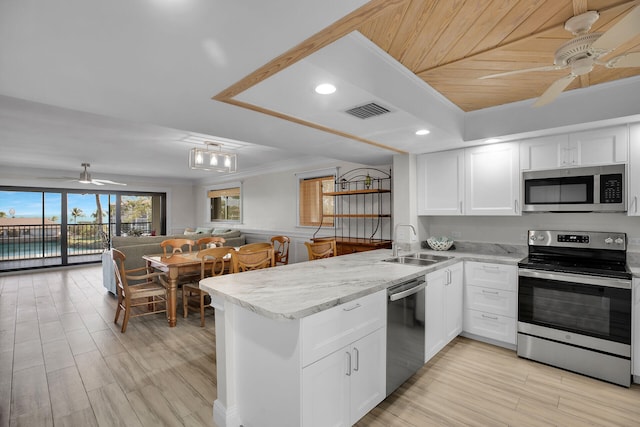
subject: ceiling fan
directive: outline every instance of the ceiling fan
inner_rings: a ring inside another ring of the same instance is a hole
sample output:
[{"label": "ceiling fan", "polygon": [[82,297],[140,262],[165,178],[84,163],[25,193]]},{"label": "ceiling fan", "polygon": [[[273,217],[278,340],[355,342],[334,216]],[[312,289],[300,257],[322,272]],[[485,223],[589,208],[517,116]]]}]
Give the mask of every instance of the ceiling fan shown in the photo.
[{"label": "ceiling fan", "polygon": [[84,169],[80,174],[79,178],[64,177],[60,178],[44,178],[47,179],[58,179],[62,180],[78,182],[84,184],[92,184],[101,186],[107,184],[126,186],[128,184],[116,182],[109,180],[97,179],[93,179],[87,169],[91,165],[88,163],[83,163],[80,165],[84,167]]},{"label": "ceiling fan", "polygon": [[619,46],[640,34],[640,6],[636,6],[616,24],[604,33],[588,33],[592,25],[599,19],[599,13],[595,11],[590,11],[574,16],[565,22],[564,28],[577,36],[562,45],[556,50],[554,58],[554,65],[524,69],[489,75],[478,78],[481,79],[488,79],[523,73],[539,71],[550,71],[566,69],[570,69],[570,73],[552,83],[534,104],[534,106],[542,106],[550,103],[558,97],[571,83],[575,78],[589,73],[597,65],[614,68],[640,67],[640,52],[633,52],[620,55],[604,62],[598,59],[610,53]]}]

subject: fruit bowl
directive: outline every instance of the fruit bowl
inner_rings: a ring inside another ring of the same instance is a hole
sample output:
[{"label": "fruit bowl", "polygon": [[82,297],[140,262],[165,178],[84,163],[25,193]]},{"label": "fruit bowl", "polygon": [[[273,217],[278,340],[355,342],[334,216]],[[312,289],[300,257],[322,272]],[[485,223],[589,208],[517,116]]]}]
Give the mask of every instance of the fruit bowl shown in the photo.
[{"label": "fruit bowl", "polygon": [[427,243],[431,249],[439,251],[445,251],[451,248],[454,242],[454,241],[445,236],[440,237],[431,237],[427,239]]}]

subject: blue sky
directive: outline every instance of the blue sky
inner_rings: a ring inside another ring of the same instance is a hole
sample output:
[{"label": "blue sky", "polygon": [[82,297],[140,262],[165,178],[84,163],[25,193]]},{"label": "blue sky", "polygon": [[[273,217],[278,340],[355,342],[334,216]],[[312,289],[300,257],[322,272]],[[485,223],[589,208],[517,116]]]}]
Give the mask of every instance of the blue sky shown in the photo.
[{"label": "blue sky", "polygon": [[[0,211],[5,212],[7,216],[10,216],[10,209],[15,209],[15,217],[42,217],[42,192],[30,192],[0,191]],[[75,222],[70,215],[71,208],[79,207],[85,215],[78,217],[78,221],[92,221],[95,219],[91,216],[96,210],[95,194],[68,194],[69,223]],[[45,217],[50,218],[55,215],[59,222],[61,215],[61,193],[45,193]],[[103,211],[108,211],[108,194],[101,194],[100,197]]]}]

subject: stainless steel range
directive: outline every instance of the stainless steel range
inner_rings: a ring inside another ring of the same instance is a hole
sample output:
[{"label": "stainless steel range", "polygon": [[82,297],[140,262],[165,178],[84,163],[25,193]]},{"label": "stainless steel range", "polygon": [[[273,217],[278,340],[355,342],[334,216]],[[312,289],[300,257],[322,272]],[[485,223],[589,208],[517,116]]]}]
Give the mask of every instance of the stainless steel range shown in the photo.
[{"label": "stainless steel range", "polygon": [[521,357],[530,359],[628,387],[631,382],[631,323],[632,289],[631,274],[626,264],[626,235],[622,233],[530,230],[528,236],[529,256],[519,263],[518,323],[517,354]]}]

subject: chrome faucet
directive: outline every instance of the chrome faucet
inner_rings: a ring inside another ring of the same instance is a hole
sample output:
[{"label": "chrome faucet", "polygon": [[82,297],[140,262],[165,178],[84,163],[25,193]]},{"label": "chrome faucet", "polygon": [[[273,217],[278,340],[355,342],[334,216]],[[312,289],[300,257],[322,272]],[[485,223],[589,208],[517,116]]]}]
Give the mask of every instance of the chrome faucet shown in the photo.
[{"label": "chrome faucet", "polygon": [[398,223],[394,228],[393,238],[392,243],[392,252],[393,250],[392,256],[397,258],[398,254],[398,246],[396,242],[397,231],[399,227],[404,226],[404,227],[408,227],[412,230],[413,234],[413,236],[417,236],[414,226],[410,224],[402,224]]}]

